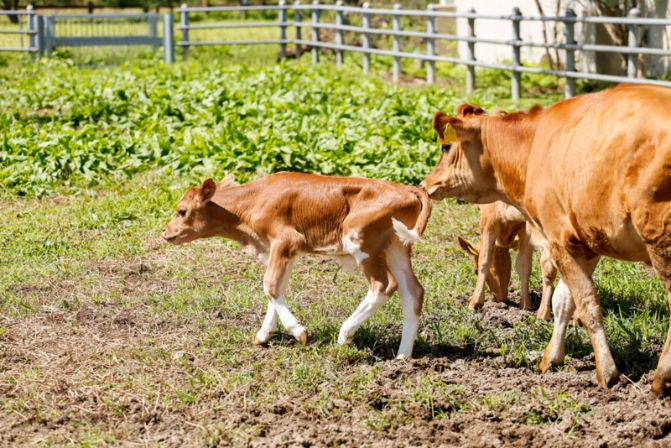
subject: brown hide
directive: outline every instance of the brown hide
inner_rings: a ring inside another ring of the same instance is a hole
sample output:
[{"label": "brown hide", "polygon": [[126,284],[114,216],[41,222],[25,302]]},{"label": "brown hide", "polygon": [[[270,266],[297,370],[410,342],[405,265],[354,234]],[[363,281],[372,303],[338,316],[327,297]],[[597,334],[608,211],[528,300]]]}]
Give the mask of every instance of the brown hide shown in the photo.
[{"label": "brown hide", "polygon": [[[435,200],[449,196],[480,203],[502,200],[520,209],[545,235],[552,254],[575,301],[576,312],[589,331],[595,352],[597,379],[601,386],[612,384],[617,378],[617,370],[606,342],[601,311],[591,274],[600,256],[651,263],[667,289],[671,290],[671,115],[671,89],[639,85],[621,85],[597,93],[584,95],[560,102],[546,109],[537,108],[529,112],[496,115],[470,114],[453,117],[438,112],[434,118],[434,127],[441,136],[450,125],[456,131],[457,139],[430,175],[424,180],[423,185]],[[652,390],[660,394],[671,380],[671,333],[669,333],[658,367]],[[563,332],[557,329],[557,321],[566,322],[564,317],[555,321],[555,332],[540,367],[545,370],[563,359]],[[572,308],[566,305],[566,313],[573,313]]]}]

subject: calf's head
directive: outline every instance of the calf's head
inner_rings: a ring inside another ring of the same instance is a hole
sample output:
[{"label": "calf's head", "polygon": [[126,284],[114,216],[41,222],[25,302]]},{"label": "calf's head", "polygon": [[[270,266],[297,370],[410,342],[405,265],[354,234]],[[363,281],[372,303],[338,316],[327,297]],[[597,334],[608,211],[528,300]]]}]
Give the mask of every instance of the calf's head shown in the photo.
[{"label": "calf's head", "polygon": [[487,116],[484,110],[476,106],[463,104],[458,107],[456,116],[452,117],[442,112],[436,113],[433,119],[433,127],[439,136],[438,140],[441,145],[441,155],[438,163],[421,184],[435,201],[449,197],[454,197],[471,202],[491,202],[496,188],[496,183],[492,167],[484,150],[481,134],[482,125]]},{"label": "calf's head", "polygon": [[[511,274],[511,259],[509,249],[497,246],[494,249],[493,259],[490,263],[485,277],[486,283],[491,293],[496,301],[506,301],[508,294],[508,290]],[[461,237],[458,237],[458,241],[461,248],[473,257],[475,275],[478,275],[479,265],[479,249],[469,242]]]},{"label": "calf's head", "polygon": [[192,187],[187,191],[177,205],[175,215],[163,230],[162,237],[167,241],[174,244],[183,244],[199,238],[214,236],[217,232],[217,219],[216,214],[219,207],[211,201],[216,191],[232,183],[232,177],[227,177],[217,186],[212,179],[206,179],[200,187]]}]

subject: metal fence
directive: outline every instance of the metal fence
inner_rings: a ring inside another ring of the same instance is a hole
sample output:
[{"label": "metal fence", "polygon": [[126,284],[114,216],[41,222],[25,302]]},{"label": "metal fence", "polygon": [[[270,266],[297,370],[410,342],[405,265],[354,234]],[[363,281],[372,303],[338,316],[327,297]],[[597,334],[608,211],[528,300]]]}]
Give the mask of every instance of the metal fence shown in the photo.
[{"label": "metal fence", "polygon": [[[4,30],[0,29],[0,33],[14,33],[29,39],[27,47],[0,47],[0,51],[41,52],[60,45],[163,45],[166,63],[174,62],[175,46],[181,48],[186,58],[191,47],[204,46],[273,44],[279,46],[279,57],[286,56],[289,45],[294,45],[296,57],[305,49],[310,50],[313,62],[318,62],[321,50],[327,49],[335,53],[336,64],[341,65],[347,52],[363,54],[363,71],[370,71],[372,55],[392,58],[392,76],[394,81],[400,81],[402,59],[419,60],[426,64],[426,81],[433,84],[436,79],[436,62],[444,62],[466,66],[466,85],[469,92],[476,86],[476,67],[505,70],[512,72],[511,96],[517,100],[521,95],[521,73],[554,75],[566,80],[565,94],[568,98],[576,93],[575,79],[613,82],[645,83],[671,87],[671,81],[637,78],[638,55],[671,56],[671,49],[641,47],[639,37],[644,27],[671,27],[671,19],[640,18],[637,9],[631,10],[629,17],[579,17],[569,8],[563,16],[525,16],[516,7],[509,16],[481,14],[473,10],[462,12],[438,11],[432,4],[425,10],[403,10],[398,4],[391,8],[371,8],[367,3],[361,7],[321,4],[316,0],[311,4],[280,2],[276,5],[209,7],[190,7],[183,5],[177,12],[179,20],[175,27],[173,14],[163,14],[163,37],[158,39],[156,32],[158,17],[154,14],[81,15],[76,16],[38,16],[30,6],[24,11],[0,11],[0,15],[19,15],[25,26],[16,29]],[[627,77],[584,72],[576,70],[576,56],[582,52],[622,53],[627,59]],[[628,27],[628,46],[600,45],[576,42],[575,28],[577,24],[619,24]],[[257,28],[278,28],[278,39],[198,40],[191,35],[203,30]],[[537,21],[561,23],[564,30],[561,42],[535,42],[522,39],[521,27],[524,23]],[[564,69],[549,69],[524,65],[521,56],[521,48],[556,49],[564,54]],[[482,21],[507,21],[512,31],[513,39],[492,39],[476,37],[475,26]],[[509,47],[511,63],[494,63],[477,60],[477,44],[491,44]],[[440,33],[436,27],[436,19],[466,20],[469,32],[465,35]],[[80,24],[97,25],[98,34],[59,35],[59,24],[64,24],[76,19]],[[467,43],[466,57],[438,54],[437,44],[442,41]],[[272,13],[274,20],[234,22],[222,19],[222,14],[251,14],[255,12]],[[123,34],[119,27],[109,24],[121,20],[146,21],[145,34]],[[424,52],[403,50],[403,39],[418,38],[426,47]],[[379,48],[372,44],[371,36],[385,36],[391,40],[389,48]],[[403,17],[420,20],[424,29],[404,29]],[[391,29],[372,26],[373,18],[380,16],[391,20]],[[347,43],[345,36],[356,36],[360,44]],[[332,33],[333,39],[323,39],[322,31]],[[288,39],[289,28],[294,28],[295,38]],[[105,23],[109,32],[101,35],[99,31]],[[181,35],[176,43],[174,35],[176,29]],[[361,25],[352,25],[354,16]],[[190,20],[198,15],[199,21]]]},{"label": "metal fence", "polygon": [[[436,82],[436,62],[445,62],[467,66],[466,87],[471,92],[476,84],[476,67],[505,70],[512,72],[512,98],[519,99],[521,92],[521,73],[528,73],[552,75],[566,79],[565,93],[568,98],[576,93],[575,79],[613,82],[624,82],[661,85],[671,87],[671,81],[637,78],[638,55],[671,56],[671,50],[639,46],[639,37],[643,27],[671,27],[671,19],[640,18],[638,10],[632,9],[628,17],[579,17],[569,8],[563,16],[526,16],[516,7],[510,15],[479,14],[474,10],[465,13],[437,11],[432,4],[425,10],[403,10],[398,3],[392,9],[372,8],[366,3],[362,7],[344,6],[341,1],[334,5],[321,4],[317,1],[305,5],[298,2],[289,5],[282,1],[276,6],[189,7],[184,4],[178,11],[180,18],[178,29],[181,33],[181,40],[176,44],[183,48],[185,57],[192,46],[225,45],[276,44],[280,46],[280,57],[286,54],[288,44],[296,45],[295,53],[299,56],[303,47],[309,47],[314,62],[319,61],[319,49],[329,49],[335,52],[337,64],[341,64],[346,52],[363,53],[363,70],[370,71],[372,55],[392,57],[392,75],[395,82],[399,81],[401,74],[401,60],[405,58],[427,62],[426,83]],[[253,28],[259,26],[274,26],[279,28],[279,38],[275,40],[195,41],[190,39],[190,30],[222,28]],[[576,71],[576,53],[588,51],[627,54],[627,77]],[[628,46],[600,45],[575,42],[575,25],[580,24],[622,24],[628,27]],[[228,24],[224,23],[190,24],[190,15],[195,13],[208,15],[212,13],[271,10],[278,11],[276,22]],[[563,41],[551,43],[524,41],[520,31],[523,23],[532,21],[561,22],[564,29]],[[548,69],[523,65],[520,50],[525,47],[560,50],[564,52],[564,69]],[[475,21],[509,21],[513,39],[485,39],[475,35]],[[485,62],[477,60],[477,43],[510,46],[511,64]],[[466,36],[438,33],[435,23],[438,18],[467,20],[469,32]],[[439,55],[436,50],[439,41],[466,42],[468,51],[466,58]],[[427,44],[425,53],[402,51],[402,38],[420,38]],[[403,30],[401,17],[421,18],[425,24],[425,31]],[[373,35],[389,36],[392,40],[390,48],[374,48],[370,43]],[[392,17],[392,29],[372,27],[371,23],[374,16]],[[361,45],[345,44],[345,33],[361,36]],[[320,30],[331,30],[335,32],[334,40],[327,42],[320,38]],[[353,15],[361,17],[361,26],[348,25],[345,18]],[[325,12],[333,13],[335,19],[330,22],[321,21]],[[295,27],[295,39],[287,39],[288,27]],[[312,31],[309,38],[303,36],[304,29]]]},{"label": "metal fence", "polygon": [[37,38],[38,34],[38,17],[35,13],[32,6],[30,5],[24,10],[0,11],[0,17],[4,17],[8,19],[13,18],[17,21],[17,26],[9,28],[0,25],[0,37],[13,35],[18,37],[15,42],[11,42],[8,46],[0,46],[0,52],[38,52],[38,46]]},{"label": "metal fence", "polygon": [[[54,48],[67,47],[140,46],[164,47],[166,64],[174,62],[174,20],[172,14],[135,13],[131,14],[67,14],[37,15],[30,5],[25,11],[0,11],[0,16],[10,17],[14,15],[19,17],[17,26],[7,29],[0,28],[0,34],[13,34],[21,36],[20,46],[0,46],[0,51],[16,51],[50,55]],[[163,36],[159,35],[159,22],[162,18],[163,24]],[[23,46],[23,36],[27,36],[29,45]]]}]

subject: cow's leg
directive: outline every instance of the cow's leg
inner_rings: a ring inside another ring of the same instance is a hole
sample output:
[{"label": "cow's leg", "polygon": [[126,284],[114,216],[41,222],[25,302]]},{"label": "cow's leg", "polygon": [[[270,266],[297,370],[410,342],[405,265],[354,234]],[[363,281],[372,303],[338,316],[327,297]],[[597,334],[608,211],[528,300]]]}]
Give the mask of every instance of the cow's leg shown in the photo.
[{"label": "cow's leg", "polygon": [[516,262],[516,268],[520,281],[520,307],[526,310],[531,308],[532,306],[529,289],[529,282],[532,266],[533,248],[530,241],[530,236],[526,231],[522,231],[519,235],[520,241],[518,255]]},{"label": "cow's leg", "polygon": [[545,373],[553,366],[562,364],[565,356],[565,338],[566,330],[575,310],[575,305],[567,285],[561,279],[552,296],[552,304],[554,319],[553,333],[551,339],[546,348],[544,354],[543,359],[539,367],[541,372]]},{"label": "cow's leg", "polygon": [[[652,386],[652,392],[659,396],[665,393],[667,385],[671,383],[671,325],[667,332],[667,337],[661,354],[659,360]],[[649,250],[652,264],[657,274],[668,291],[668,302],[671,311],[671,256],[667,256],[671,252],[671,248],[667,250]]]},{"label": "cow's leg", "polygon": [[379,253],[361,258],[360,269],[369,282],[369,289],[368,293],[351,316],[342,324],[338,338],[338,344],[349,344],[358,328],[376,312],[387,301],[389,297],[396,290],[396,281],[388,270],[383,254]]},{"label": "cow's leg", "polygon": [[402,245],[398,240],[394,240],[388,249],[386,257],[389,269],[395,278],[398,284],[398,291],[402,303],[403,321],[403,327],[401,340],[398,352],[397,358],[408,358],[412,356],[412,352],[418,328],[423,302],[424,290],[413,272],[410,257],[410,250]]},{"label": "cow's leg", "polygon": [[553,295],[553,287],[557,272],[548,249],[544,248],[541,251],[540,263],[541,267],[543,288],[541,302],[537,314],[537,318],[549,321],[551,318],[551,306],[555,306],[551,302]]},{"label": "cow's leg", "polygon": [[497,235],[492,231],[484,231],[482,237],[480,245],[481,249],[479,255],[476,286],[468,306],[472,311],[483,306],[485,299],[485,284],[494,251]]},{"label": "cow's leg", "polygon": [[307,343],[307,331],[298,321],[288,308],[283,297],[292,265],[292,261],[293,255],[289,249],[283,245],[278,244],[271,248],[270,258],[268,262],[268,266],[263,281],[265,294],[268,295],[272,306],[277,314],[283,326],[302,344]]},{"label": "cow's leg", "polygon": [[[603,316],[595,286],[591,276],[598,261],[597,257],[590,259],[577,259],[564,251],[559,251],[554,257],[557,261],[564,281],[569,288],[571,295],[577,308],[578,316],[588,330],[595,356],[597,381],[600,386],[606,388],[613,384],[617,379],[619,374],[608,345],[603,324]],[[553,362],[544,360],[541,366],[541,370],[547,370]],[[550,341],[555,346],[564,343],[565,327],[560,341]]]}]

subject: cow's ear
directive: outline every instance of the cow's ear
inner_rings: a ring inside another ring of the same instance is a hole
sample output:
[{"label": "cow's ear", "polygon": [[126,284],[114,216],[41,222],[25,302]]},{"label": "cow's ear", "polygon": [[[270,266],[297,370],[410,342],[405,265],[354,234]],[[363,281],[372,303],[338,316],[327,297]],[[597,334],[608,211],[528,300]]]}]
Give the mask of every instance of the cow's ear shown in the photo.
[{"label": "cow's ear", "polygon": [[462,117],[466,117],[470,115],[484,115],[485,113],[484,109],[483,109],[478,106],[466,103],[462,103],[457,108],[457,116]]},{"label": "cow's ear", "polygon": [[477,123],[472,123],[464,121],[459,118],[451,117],[442,112],[438,112],[434,115],[433,122],[433,128],[438,133],[438,142],[444,145],[463,140],[473,135],[477,129],[476,128]]},{"label": "cow's ear", "polygon": [[233,174],[227,174],[217,185],[217,189],[222,189],[235,185],[235,178]]},{"label": "cow's ear", "polygon": [[207,178],[203,183],[198,194],[199,200],[204,203],[210,200],[216,191],[217,186],[211,178]]},{"label": "cow's ear", "polygon": [[478,249],[471,244],[471,243],[459,236],[458,239],[459,244],[462,249],[463,250],[472,255],[477,257],[479,254]]}]

